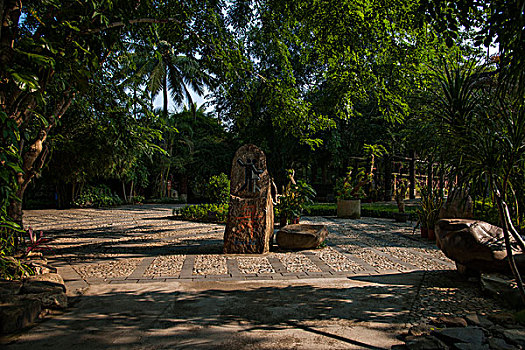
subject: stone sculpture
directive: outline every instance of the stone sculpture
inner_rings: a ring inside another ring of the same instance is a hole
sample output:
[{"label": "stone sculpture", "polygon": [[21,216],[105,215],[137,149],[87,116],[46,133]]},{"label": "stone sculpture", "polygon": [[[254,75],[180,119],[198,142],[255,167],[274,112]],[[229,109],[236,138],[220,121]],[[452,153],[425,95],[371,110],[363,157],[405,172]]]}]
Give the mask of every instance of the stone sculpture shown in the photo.
[{"label": "stone sculpture", "polygon": [[[482,271],[508,271],[509,267],[502,229],[498,227],[482,221],[463,219],[441,219],[436,225],[436,238],[438,247],[442,250],[447,257],[455,261],[461,273],[469,270]],[[521,268],[525,268],[525,257],[517,245],[514,239],[510,238],[516,262]]]},{"label": "stone sculpture", "polygon": [[256,146],[249,144],[243,146],[237,150],[232,163],[229,210],[224,239],[224,254],[261,254],[269,252],[270,242],[273,235],[274,219],[271,192],[271,180],[267,169],[266,158],[263,152]]}]

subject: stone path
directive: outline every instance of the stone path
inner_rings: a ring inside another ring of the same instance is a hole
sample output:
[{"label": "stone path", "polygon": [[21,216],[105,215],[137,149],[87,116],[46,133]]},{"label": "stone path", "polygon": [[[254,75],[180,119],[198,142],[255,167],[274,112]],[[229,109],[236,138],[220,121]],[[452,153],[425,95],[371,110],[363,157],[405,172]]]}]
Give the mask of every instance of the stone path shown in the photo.
[{"label": "stone path", "polygon": [[225,255],[221,254],[224,226],[178,221],[170,218],[173,205],[146,205],[106,209],[42,210],[26,212],[26,224],[54,238],[52,263],[64,278],[70,296],[82,295],[70,311],[47,320],[29,332],[6,340],[11,349],[65,348],[130,348],[143,349],[178,348],[201,349],[324,349],[384,349],[401,342],[395,337],[410,325],[430,316],[459,315],[486,310],[491,312],[503,310],[500,304],[480,295],[476,282],[463,280],[455,271],[453,264],[432,243],[418,237],[409,224],[398,224],[389,220],[366,218],[355,220],[316,217],[304,218],[303,222],[324,223],[329,228],[328,245],[322,249],[299,252],[274,252],[258,256]]},{"label": "stone path", "polygon": [[322,278],[345,277],[426,270],[454,270],[454,264],[430,243],[419,238],[408,225],[394,223],[383,219],[341,220],[333,218],[305,218],[303,222],[323,223],[329,227],[328,245],[325,249],[297,252],[275,252],[265,255],[222,255],[222,241],[224,226],[220,225],[177,221],[170,218],[172,206],[123,207],[116,209],[81,209],[65,211],[27,211],[25,224],[54,238],[52,246],[58,260],[68,262],[81,279],[89,285],[104,283],[146,283],[179,280],[237,281],[242,280],[284,280],[304,278]]}]

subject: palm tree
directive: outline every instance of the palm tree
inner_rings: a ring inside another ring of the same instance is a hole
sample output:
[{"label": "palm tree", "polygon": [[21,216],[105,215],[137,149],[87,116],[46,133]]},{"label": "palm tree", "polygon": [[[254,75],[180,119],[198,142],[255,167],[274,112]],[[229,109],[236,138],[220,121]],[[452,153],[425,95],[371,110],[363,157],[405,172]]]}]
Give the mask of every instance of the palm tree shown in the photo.
[{"label": "palm tree", "polygon": [[[166,126],[173,127],[174,122],[168,113],[169,93],[174,102],[179,106],[183,105],[186,99],[190,107],[194,105],[190,91],[192,90],[199,95],[203,95],[205,87],[210,85],[210,77],[196,58],[180,53],[174,45],[167,40],[162,40],[159,26],[151,26],[151,34],[146,42],[139,45],[135,42],[131,43],[133,53],[130,58],[130,66],[135,69],[130,70],[130,78],[134,78],[144,82],[152,100],[162,92],[163,100],[162,117]],[[159,177],[159,193],[161,197],[165,194],[165,184],[170,174],[170,160],[161,162]],[[168,138],[159,145],[171,156],[172,140],[172,135],[164,135]]]},{"label": "palm tree", "polygon": [[511,236],[523,251],[525,251],[525,242],[514,227],[508,202],[514,203],[513,213],[517,216],[519,200],[514,189],[523,186],[522,176],[525,162],[525,109],[522,96],[503,95],[497,94],[497,77],[476,61],[468,61],[464,64],[454,62],[450,65],[446,64],[442,72],[435,75],[438,85],[435,109],[441,112],[439,116],[446,136],[446,142],[443,146],[447,153],[447,157],[452,166],[451,175],[458,179],[458,184],[467,187],[483,189],[487,187],[491,190],[494,203],[498,210],[503,231],[509,264],[517,283],[523,301],[525,304],[525,289],[513,257],[511,242]]},{"label": "palm tree", "polygon": [[192,90],[199,95],[203,95],[205,87],[210,86],[210,77],[203,68],[199,60],[193,57],[180,53],[174,45],[168,41],[161,39],[158,26],[152,27],[152,33],[147,42],[142,45],[133,44],[134,48],[132,57],[133,63],[136,67],[134,71],[134,75],[144,79],[152,100],[161,92],[163,96],[163,114],[166,118],[168,114],[169,93],[175,103],[180,107],[186,99],[191,106],[193,102],[190,91]]}]

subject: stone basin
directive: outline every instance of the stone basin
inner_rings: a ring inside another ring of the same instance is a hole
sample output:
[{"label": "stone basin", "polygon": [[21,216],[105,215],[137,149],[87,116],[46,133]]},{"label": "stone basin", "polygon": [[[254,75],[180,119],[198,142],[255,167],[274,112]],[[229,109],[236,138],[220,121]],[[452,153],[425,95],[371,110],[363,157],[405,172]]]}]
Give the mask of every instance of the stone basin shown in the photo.
[{"label": "stone basin", "polygon": [[[436,231],[437,245],[448,258],[455,261],[460,272],[466,272],[469,270],[491,272],[502,272],[509,271],[509,266],[503,234],[503,230],[501,228],[479,220],[463,219],[441,219],[435,226]],[[525,255],[518,246],[516,241],[511,236],[511,244],[516,264],[521,269],[525,268]]]},{"label": "stone basin", "polygon": [[325,225],[301,224],[293,224],[282,227],[277,233],[276,240],[280,249],[291,250],[314,249],[323,243],[328,234],[327,229]]}]

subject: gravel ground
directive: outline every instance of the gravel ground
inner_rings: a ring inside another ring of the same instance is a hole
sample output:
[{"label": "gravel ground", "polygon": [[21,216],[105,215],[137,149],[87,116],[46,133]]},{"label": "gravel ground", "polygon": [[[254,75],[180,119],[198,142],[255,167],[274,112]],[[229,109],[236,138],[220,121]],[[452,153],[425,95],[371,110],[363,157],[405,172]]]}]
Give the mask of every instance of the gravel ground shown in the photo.
[{"label": "gravel ground", "polygon": [[345,245],[341,247],[346,250],[346,251],[355,256],[363,260],[370,265],[376,268],[383,269],[403,271],[409,270],[406,267],[383,256],[377,254],[369,248],[361,247],[353,245]]},{"label": "gravel ground", "polygon": [[[173,205],[145,206],[140,207],[124,207],[112,209],[79,209],[63,211],[52,210],[30,211],[26,213],[25,222],[36,230],[44,230],[46,236],[56,238],[51,244],[55,253],[71,260],[81,275],[87,277],[121,277],[129,275],[137,265],[141,256],[158,256],[145,271],[144,277],[178,275],[186,256],[195,254],[194,275],[223,275],[228,273],[225,258],[222,254],[223,225],[188,222],[169,219]],[[330,232],[326,241],[330,247],[313,251],[317,257],[335,271],[361,271],[365,268],[332,248],[338,246],[357,258],[362,259],[378,271],[390,270],[407,271],[406,267],[388,257],[414,265],[418,269],[430,271],[451,269],[446,265],[425,257],[449,261],[432,243],[419,237],[409,224],[397,224],[390,220],[367,218],[357,220],[316,217],[304,217],[302,223],[325,224]],[[289,272],[321,272],[320,268],[301,252],[271,253],[267,257],[277,257]],[[247,257],[235,257],[241,274],[276,273],[266,257]],[[379,255],[372,248],[387,255]]]},{"label": "gravel ground", "polygon": [[312,263],[310,259],[302,254],[298,253],[270,253],[270,256],[277,257],[282,263],[286,268],[288,272],[321,272],[321,269]]},{"label": "gravel ground", "polygon": [[227,274],[227,270],[226,259],[224,256],[212,255],[198,255],[195,260],[195,264],[193,270],[193,274],[202,275],[223,275]]},{"label": "gravel ground", "polygon": [[377,249],[407,263],[414,265],[422,269],[431,271],[435,270],[452,269],[448,265],[442,264],[435,261],[413,253],[407,248],[403,248],[379,247]]},{"label": "gravel ground", "polygon": [[[275,271],[281,266],[272,266],[270,258],[277,258],[289,273],[314,272],[328,274],[330,279],[335,278],[315,264],[316,259],[312,259],[300,252],[272,252],[264,256],[226,256],[222,254],[223,225],[208,224],[170,220],[172,206],[164,205],[145,206],[139,207],[125,207],[108,210],[90,209],[27,211],[25,218],[26,224],[37,231],[43,230],[46,237],[56,238],[50,244],[53,254],[70,262],[76,272],[84,279],[100,278],[107,281],[116,278],[126,277],[144,270],[143,278],[179,276],[184,265],[195,279],[216,275],[228,276],[227,260],[236,260],[241,277],[226,277],[233,281],[248,279],[248,274],[262,274],[264,278],[286,278]],[[301,223],[324,224],[328,227],[327,248],[309,251],[336,272],[358,272],[357,278],[371,279],[378,284],[388,278],[387,272],[396,278],[415,276],[414,280],[421,281],[419,285],[399,286],[396,297],[410,293],[411,306],[406,308],[406,322],[415,324],[431,317],[450,315],[464,315],[481,310],[496,312],[506,309],[494,299],[484,297],[479,290],[479,281],[469,281],[458,275],[447,258],[433,243],[420,237],[418,232],[414,232],[410,224],[396,224],[392,220],[365,218],[358,220],[344,220],[328,217],[304,217]],[[407,263],[424,272],[409,270],[399,262]],[[375,273],[359,263],[360,259],[374,267]],[[144,258],[153,261],[147,267],[142,264]],[[195,258],[192,268],[184,263],[192,262],[191,257]],[[361,300],[366,303],[371,294],[367,294]],[[367,275],[358,274],[363,270]]]},{"label": "gravel ground", "polygon": [[425,275],[421,284],[418,298],[416,298],[413,313],[415,319],[411,320],[411,323],[418,323],[430,317],[447,316],[465,316],[470,313],[482,311],[493,313],[508,311],[502,304],[495,299],[484,297],[478,286],[478,281],[468,281],[461,277],[454,271],[445,272],[435,271],[429,271]]},{"label": "gravel ground", "polygon": [[80,265],[73,265],[73,268],[84,278],[100,278],[105,280],[110,279],[116,277],[126,277],[130,275],[136,268],[138,264],[142,261],[142,258],[132,258],[128,259],[124,259],[104,262],[90,264]]},{"label": "gravel ground", "polygon": [[144,274],[144,276],[149,277],[174,276],[180,275],[184,260],[186,259],[186,255],[168,255],[166,256],[159,256],[149,265]]},{"label": "gravel ground", "polygon": [[347,258],[342,254],[336,251],[332,247],[328,247],[320,251],[315,252],[316,255],[329,266],[335,271],[359,271],[363,270],[363,267]]},{"label": "gravel ground", "polygon": [[275,273],[275,271],[269,262],[267,258],[263,257],[252,257],[254,258],[246,257],[239,257],[237,259],[240,272],[245,274],[260,273]]}]

